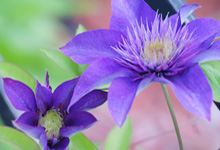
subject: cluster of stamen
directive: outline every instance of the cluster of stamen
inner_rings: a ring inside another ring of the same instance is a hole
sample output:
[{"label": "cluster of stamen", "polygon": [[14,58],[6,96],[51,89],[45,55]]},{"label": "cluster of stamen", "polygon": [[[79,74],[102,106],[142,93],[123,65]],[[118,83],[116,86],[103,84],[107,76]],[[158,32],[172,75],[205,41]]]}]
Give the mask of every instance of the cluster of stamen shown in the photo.
[{"label": "cluster of stamen", "polygon": [[47,112],[45,116],[43,116],[40,120],[40,125],[43,127],[45,127],[45,130],[47,138],[50,140],[54,137],[59,137],[59,133],[60,129],[63,125],[63,119],[62,114],[61,114],[55,110],[51,110]]},{"label": "cluster of stamen", "polygon": [[138,72],[149,72],[153,71],[158,72],[170,69],[174,67],[181,67],[190,57],[195,52],[191,51],[196,47],[195,37],[193,37],[193,33],[188,33],[187,27],[178,27],[178,18],[175,22],[171,22],[167,17],[162,21],[161,16],[157,15],[151,25],[151,30],[149,28],[147,20],[145,24],[141,21],[140,25],[136,20],[136,24],[132,24],[132,30],[128,28],[127,31],[127,36],[126,38],[122,36],[122,42],[117,46],[112,47],[115,51],[121,55],[121,58],[115,58],[119,63],[125,66]]},{"label": "cluster of stamen", "polygon": [[143,61],[149,62],[150,61],[159,62],[163,60],[167,60],[169,57],[171,53],[175,46],[172,42],[166,39],[162,39],[158,37],[157,36],[156,40],[148,41],[145,42],[144,50],[142,51],[141,52],[141,56],[143,57]]}]

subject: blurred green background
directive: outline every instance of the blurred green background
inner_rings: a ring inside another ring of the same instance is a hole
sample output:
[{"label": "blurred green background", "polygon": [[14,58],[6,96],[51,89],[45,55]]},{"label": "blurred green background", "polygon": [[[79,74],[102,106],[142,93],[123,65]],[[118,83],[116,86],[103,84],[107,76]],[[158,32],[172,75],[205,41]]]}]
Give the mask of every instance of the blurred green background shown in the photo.
[{"label": "blurred green background", "polygon": [[74,22],[74,16],[79,15],[84,15],[96,9],[90,7],[96,5],[90,5],[97,1],[95,0],[46,0],[1,0],[0,3],[0,54],[3,61],[10,62],[17,65],[25,70],[35,77],[39,79],[43,84],[46,70],[47,69],[50,75],[50,80],[53,88],[62,82],[73,77],[72,75],[68,73],[61,70],[56,63],[48,58],[39,48],[44,48],[52,50],[58,50],[60,47],[65,45],[68,41],[74,37],[75,30],[78,24]]}]

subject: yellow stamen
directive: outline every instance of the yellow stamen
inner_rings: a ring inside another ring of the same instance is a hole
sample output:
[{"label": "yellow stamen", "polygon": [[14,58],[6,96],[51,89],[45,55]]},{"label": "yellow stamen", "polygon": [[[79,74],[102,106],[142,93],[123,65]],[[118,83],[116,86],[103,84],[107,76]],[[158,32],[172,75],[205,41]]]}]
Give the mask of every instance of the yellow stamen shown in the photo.
[{"label": "yellow stamen", "polygon": [[48,111],[46,115],[40,119],[40,125],[43,127],[45,127],[46,135],[48,139],[52,139],[53,136],[58,137],[59,137],[59,131],[62,126],[63,119],[60,113],[55,110],[50,110],[52,111]]},{"label": "yellow stamen", "polygon": [[173,48],[173,44],[172,41],[164,39],[158,38],[155,39],[155,40],[148,42],[150,41],[146,41],[144,51],[144,58],[147,60],[155,60],[156,58],[156,61],[160,61],[165,59],[169,59],[168,58],[170,55],[174,47]]}]

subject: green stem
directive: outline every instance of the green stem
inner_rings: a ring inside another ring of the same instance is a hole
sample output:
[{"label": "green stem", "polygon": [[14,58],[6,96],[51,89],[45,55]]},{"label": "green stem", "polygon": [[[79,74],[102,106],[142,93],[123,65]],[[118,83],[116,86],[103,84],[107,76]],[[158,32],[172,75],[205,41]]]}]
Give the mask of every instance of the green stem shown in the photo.
[{"label": "green stem", "polygon": [[183,150],[183,146],[181,137],[178,125],[174,111],[170,100],[169,94],[167,88],[165,84],[161,84],[161,86],[163,90],[166,100],[170,113],[172,117],[173,122],[177,136],[179,144],[180,150]]}]

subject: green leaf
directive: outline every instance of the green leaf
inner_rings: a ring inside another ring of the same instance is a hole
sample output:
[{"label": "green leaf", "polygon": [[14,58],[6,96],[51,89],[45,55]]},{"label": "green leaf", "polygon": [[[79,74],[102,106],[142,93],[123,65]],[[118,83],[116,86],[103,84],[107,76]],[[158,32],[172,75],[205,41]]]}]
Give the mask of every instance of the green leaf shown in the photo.
[{"label": "green leaf", "polygon": [[65,56],[61,51],[57,50],[50,50],[42,48],[40,50],[43,52],[52,60],[63,70],[73,75],[73,76],[77,76],[79,75],[78,66],[77,64],[72,61],[70,57]]},{"label": "green leaf", "polygon": [[109,134],[105,143],[105,150],[127,150],[129,149],[132,133],[132,123],[130,119],[127,119],[122,128],[120,128],[117,126],[112,129]]},{"label": "green leaf", "polygon": [[70,138],[69,150],[73,150],[71,149],[78,150],[99,150],[91,143],[93,142],[90,142],[88,138],[84,135],[81,133],[79,133],[75,135]]},{"label": "green leaf", "polygon": [[[57,50],[50,50],[42,48],[39,49],[43,52],[52,60],[63,70],[66,72],[67,72],[74,76],[78,76],[82,74],[86,69],[89,66],[87,65],[83,65],[77,64],[71,60],[71,58],[66,56],[61,52],[63,51]],[[79,25],[76,31],[76,35],[82,33],[86,31],[86,29],[81,25]]]},{"label": "green leaf", "polygon": [[83,27],[85,26],[83,26],[80,24],[79,23],[77,30],[76,31],[76,35],[77,35],[86,31],[87,30]]},{"label": "green leaf", "polygon": [[18,66],[14,64],[7,62],[0,62],[0,76],[12,78],[12,79],[21,81],[22,82],[29,86],[34,92],[36,85],[35,79],[27,72]]},{"label": "green leaf", "polygon": [[86,69],[87,69],[89,65],[84,65],[78,64],[78,70],[80,76]]},{"label": "green leaf", "polygon": [[220,62],[216,61],[210,61],[212,62],[201,63],[200,66],[206,75],[212,88],[214,100],[220,102]]},{"label": "green leaf", "polygon": [[0,149],[3,150],[21,150],[18,146],[14,144],[7,141],[2,142],[0,139]]},{"label": "green leaf", "polygon": [[1,146],[6,148],[7,147],[12,148],[14,150],[40,150],[40,148],[37,143],[33,142],[35,141],[29,137],[21,132],[15,129],[8,127],[4,126],[0,126],[0,138]]},{"label": "green leaf", "polygon": [[71,58],[64,55],[61,51],[57,50],[50,50],[42,48],[40,50],[43,52],[52,60],[63,70],[68,73],[69,73],[73,76],[78,76],[82,74],[88,66],[89,65],[83,65],[77,64],[71,60]]}]

